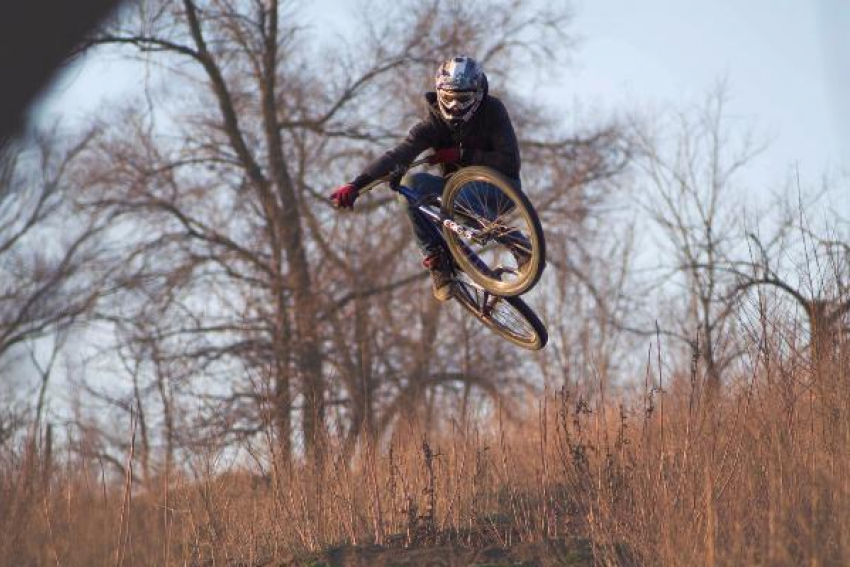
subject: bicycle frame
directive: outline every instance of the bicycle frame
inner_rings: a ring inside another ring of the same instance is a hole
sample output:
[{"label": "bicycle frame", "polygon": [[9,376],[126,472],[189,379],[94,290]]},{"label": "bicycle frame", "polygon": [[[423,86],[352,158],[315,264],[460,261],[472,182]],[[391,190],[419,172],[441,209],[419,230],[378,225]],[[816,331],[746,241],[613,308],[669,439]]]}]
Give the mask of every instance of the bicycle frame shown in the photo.
[{"label": "bicycle frame", "polygon": [[[444,237],[438,227],[443,226],[465,238],[483,243],[491,239],[491,231],[461,226],[448,217],[442,210],[436,213],[422,205],[417,205],[417,210],[433,223],[429,225],[444,243]],[[374,181],[365,186],[360,191],[361,195],[384,183],[388,184],[390,189],[402,195],[407,201],[409,206],[413,206],[420,200],[420,196],[412,190],[399,184],[400,180],[406,171],[415,167],[428,163],[428,159],[424,158],[413,162],[402,171],[393,172]],[[498,276],[500,270],[492,270],[473,253],[468,248],[464,247],[468,257],[472,260],[479,270]]]},{"label": "bicycle frame", "polygon": [[[418,205],[416,209],[431,221],[430,228],[439,238],[439,240],[444,242],[444,237],[438,227],[443,226],[466,238],[480,240],[485,233],[485,231],[464,227],[459,225],[449,218],[440,210],[439,214],[429,209],[422,205]],[[402,195],[407,201],[409,205],[415,204],[421,197],[408,188],[397,184],[391,183],[390,188],[394,191]],[[471,258],[479,270],[486,271],[493,273],[486,264],[480,261],[469,249],[464,246],[467,256]],[[476,286],[483,290],[477,283]]]},{"label": "bicycle frame", "polygon": [[[464,237],[470,239],[479,239],[483,231],[476,230],[472,228],[466,228],[459,225],[444,215],[442,211],[438,214],[420,205],[416,208],[435,224],[444,226]],[[409,204],[414,204],[420,197],[405,186],[391,187],[392,189],[405,197]]]},{"label": "bicycle frame", "polygon": [[[470,239],[481,239],[486,234],[485,231],[460,226],[441,212],[437,214],[432,211],[427,209],[420,205],[416,208],[438,226],[444,226],[464,237]],[[401,176],[397,173],[393,173],[376,180],[362,188],[360,192],[362,194],[369,191],[383,183],[388,183],[391,190],[399,193],[405,197],[409,204],[414,204],[419,199],[418,195],[408,188],[403,186],[399,185],[398,180]],[[416,166],[428,163],[428,159],[422,159],[412,163],[407,169],[411,169]]]}]

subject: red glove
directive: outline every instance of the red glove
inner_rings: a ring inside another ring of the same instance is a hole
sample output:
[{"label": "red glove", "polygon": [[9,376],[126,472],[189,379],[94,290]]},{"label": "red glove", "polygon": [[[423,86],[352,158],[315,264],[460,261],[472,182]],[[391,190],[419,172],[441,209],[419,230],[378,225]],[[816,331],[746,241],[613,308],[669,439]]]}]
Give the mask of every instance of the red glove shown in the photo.
[{"label": "red glove", "polygon": [[433,154],[428,157],[428,163],[431,165],[446,163],[454,163],[460,160],[461,156],[461,150],[458,148],[444,148],[436,150]]},{"label": "red glove", "polygon": [[359,196],[358,191],[353,185],[349,183],[339,187],[331,194],[330,199],[336,207],[343,208],[352,208],[356,199]]}]

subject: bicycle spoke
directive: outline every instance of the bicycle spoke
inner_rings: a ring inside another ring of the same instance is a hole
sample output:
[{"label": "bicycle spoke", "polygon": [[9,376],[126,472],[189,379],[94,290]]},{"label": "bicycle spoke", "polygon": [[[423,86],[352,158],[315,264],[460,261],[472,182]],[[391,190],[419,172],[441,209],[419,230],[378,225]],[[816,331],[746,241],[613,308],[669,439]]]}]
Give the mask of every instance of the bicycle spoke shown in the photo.
[{"label": "bicycle spoke", "polygon": [[456,280],[457,290],[454,297],[460,305],[493,331],[522,347],[532,350],[538,350],[547,344],[547,335],[545,329],[528,307],[518,299],[506,298],[490,294],[484,289],[473,282],[465,272],[458,272]]},{"label": "bicycle spoke", "polygon": [[[493,318],[501,323],[505,327],[514,331],[515,334],[519,336],[525,336],[534,332],[534,330],[525,320],[518,317],[513,310],[502,309],[492,311]],[[502,300],[502,304],[506,305],[506,303]],[[516,330],[520,328],[520,332]]]},{"label": "bicycle spoke", "polygon": [[545,257],[545,251],[538,219],[522,193],[505,180],[495,176],[494,181],[488,180],[486,170],[479,174],[477,170],[472,178],[457,177],[457,183],[449,186],[444,198],[444,211],[453,222],[474,232],[475,236],[470,238],[452,226],[443,227],[443,231],[450,249],[459,258],[462,268],[470,272],[477,283],[498,296],[516,296],[526,290],[539,279]]}]

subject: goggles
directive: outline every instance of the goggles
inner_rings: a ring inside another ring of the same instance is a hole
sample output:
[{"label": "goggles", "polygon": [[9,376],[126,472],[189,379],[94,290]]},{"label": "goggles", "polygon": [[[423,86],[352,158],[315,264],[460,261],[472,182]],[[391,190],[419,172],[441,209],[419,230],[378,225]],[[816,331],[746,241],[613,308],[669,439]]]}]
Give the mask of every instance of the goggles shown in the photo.
[{"label": "goggles", "polygon": [[466,108],[471,105],[475,101],[478,94],[476,91],[458,91],[438,90],[437,94],[439,101],[445,108],[453,110],[461,110]]}]

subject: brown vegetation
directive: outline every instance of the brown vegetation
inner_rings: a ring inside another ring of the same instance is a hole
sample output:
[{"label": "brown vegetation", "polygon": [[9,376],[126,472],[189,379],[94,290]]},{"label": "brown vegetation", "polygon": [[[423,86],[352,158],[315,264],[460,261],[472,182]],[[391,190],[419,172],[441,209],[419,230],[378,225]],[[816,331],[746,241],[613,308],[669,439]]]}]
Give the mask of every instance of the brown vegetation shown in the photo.
[{"label": "brown vegetation", "polygon": [[[538,553],[541,564],[557,560],[557,548],[598,564],[733,565],[845,564],[850,554],[850,498],[848,400],[818,396],[809,362],[799,355],[782,356],[771,337],[760,337],[728,392],[710,405],[699,392],[706,375],[681,374],[666,378],[653,370],[652,387],[633,394],[613,394],[603,383],[572,384],[526,405],[537,408],[523,419],[506,422],[497,407],[489,417],[468,424],[450,423],[438,431],[425,431],[415,423],[405,423],[386,444],[376,448],[365,440],[350,459],[343,439],[330,440],[326,467],[265,462],[228,464],[227,449],[191,457],[178,473],[157,478],[134,490],[111,479],[99,462],[77,456],[53,460],[30,444],[3,459],[1,514],[4,564],[251,565],[306,563],[313,553],[340,544],[394,548],[446,547],[480,549],[555,541],[569,542]],[[845,389],[850,385],[847,340],[838,345],[842,362],[831,367],[826,379]],[[133,455],[127,455],[128,472],[137,468]],[[376,554],[382,548],[363,547],[359,552]],[[357,548],[344,552],[356,558]]]}]

